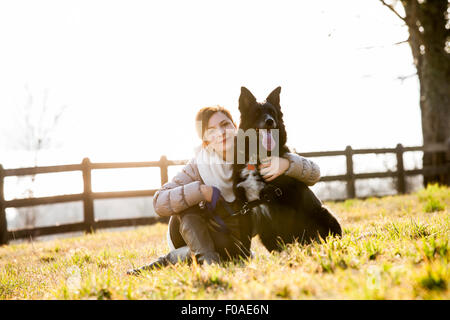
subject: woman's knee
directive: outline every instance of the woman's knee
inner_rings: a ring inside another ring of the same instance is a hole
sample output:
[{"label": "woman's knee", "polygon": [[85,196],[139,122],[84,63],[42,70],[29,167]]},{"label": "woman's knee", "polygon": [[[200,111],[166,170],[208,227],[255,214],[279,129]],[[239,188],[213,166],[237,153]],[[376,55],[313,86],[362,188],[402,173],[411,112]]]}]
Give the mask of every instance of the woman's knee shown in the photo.
[{"label": "woman's knee", "polygon": [[183,233],[186,231],[191,230],[196,230],[200,229],[207,228],[207,222],[204,217],[198,214],[193,213],[189,213],[180,217],[180,232]]},{"label": "woman's knee", "polygon": [[202,210],[197,206],[194,206],[182,211],[178,214],[180,229],[181,233],[185,228],[191,228],[192,226],[196,226],[200,224],[206,225],[207,221],[204,217]]}]

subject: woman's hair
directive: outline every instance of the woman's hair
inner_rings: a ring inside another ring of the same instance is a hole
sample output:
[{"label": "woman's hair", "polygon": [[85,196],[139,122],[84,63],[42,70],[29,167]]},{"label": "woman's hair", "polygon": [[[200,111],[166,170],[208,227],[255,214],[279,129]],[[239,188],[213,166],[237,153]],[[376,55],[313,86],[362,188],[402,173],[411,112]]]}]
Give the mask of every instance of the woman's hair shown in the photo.
[{"label": "woman's hair", "polygon": [[221,112],[222,113],[229,118],[236,128],[236,125],[233,119],[231,114],[227,109],[222,106],[217,105],[215,106],[210,106],[202,108],[198,111],[195,119],[196,121],[196,127],[197,133],[200,138],[204,142],[203,138],[204,134],[208,127],[208,123],[211,116],[217,112]]}]

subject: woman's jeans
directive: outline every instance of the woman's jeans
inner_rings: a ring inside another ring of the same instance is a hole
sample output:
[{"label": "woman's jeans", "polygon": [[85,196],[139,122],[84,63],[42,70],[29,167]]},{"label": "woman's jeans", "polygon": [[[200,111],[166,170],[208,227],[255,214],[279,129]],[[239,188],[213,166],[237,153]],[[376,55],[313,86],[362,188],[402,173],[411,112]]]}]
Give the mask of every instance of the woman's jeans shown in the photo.
[{"label": "woman's jeans", "polygon": [[[219,201],[213,214],[219,216],[226,225],[226,231],[219,228],[217,222],[212,220],[206,209],[202,209],[197,205],[189,208],[176,215],[172,216],[169,222],[169,232],[175,249],[157,260],[163,265],[174,264],[179,261],[191,262],[194,256],[200,263],[205,262],[209,263],[234,259],[241,257],[250,257],[251,233],[251,220],[249,215],[240,215],[230,216],[230,214]],[[234,211],[238,211],[240,207],[236,201],[228,204]]]}]

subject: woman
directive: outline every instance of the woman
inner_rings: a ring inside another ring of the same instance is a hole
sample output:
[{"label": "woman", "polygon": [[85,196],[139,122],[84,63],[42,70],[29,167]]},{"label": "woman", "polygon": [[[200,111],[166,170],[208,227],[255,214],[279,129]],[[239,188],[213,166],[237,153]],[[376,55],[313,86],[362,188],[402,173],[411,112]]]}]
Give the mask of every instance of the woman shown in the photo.
[{"label": "woman", "polygon": [[[237,128],[229,111],[220,106],[201,108],[196,117],[196,128],[202,144],[195,157],[189,161],[183,169],[169,182],[163,185],[153,198],[153,203],[156,213],[161,216],[170,216],[168,236],[169,245],[172,250],[166,255],[159,258],[154,262],[140,268],[128,271],[128,274],[138,274],[143,270],[148,270],[182,261],[190,262],[194,256],[199,263],[213,263],[241,256],[249,257],[251,226],[250,215],[244,215],[230,216],[223,206],[215,206],[218,194],[220,194],[233,210],[239,210],[243,205],[234,197],[232,176],[234,139],[237,132]],[[260,172],[266,181],[270,181],[283,174],[288,175],[301,181],[310,186],[315,184],[320,179],[320,171],[317,164],[296,154],[288,153],[285,158],[273,157],[259,166]],[[211,212],[219,217],[224,224],[227,232],[212,217]]]}]

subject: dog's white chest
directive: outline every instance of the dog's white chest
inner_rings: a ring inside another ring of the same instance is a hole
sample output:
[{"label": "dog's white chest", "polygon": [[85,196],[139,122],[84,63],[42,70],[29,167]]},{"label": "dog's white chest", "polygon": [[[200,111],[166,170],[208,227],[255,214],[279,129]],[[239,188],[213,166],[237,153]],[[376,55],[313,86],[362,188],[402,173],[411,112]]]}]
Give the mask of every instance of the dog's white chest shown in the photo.
[{"label": "dog's white chest", "polygon": [[259,179],[258,173],[257,173],[256,169],[250,171],[247,167],[241,171],[241,178],[246,179],[241,182],[237,184],[237,187],[242,187],[245,189],[247,201],[253,201],[259,199],[260,192],[264,187],[265,183]]},{"label": "dog's white chest", "polygon": [[[249,202],[260,199],[260,194],[261,190],[265,187],[265,182],[261,180],[256,170],[251,170],[247,167],[241,171],[241,176],[244,180],[236,185],[239,187],[243,187],[245,191],[247,200]],[[268,206],[264,204],[260,204],[260,205],[253,207],[251,211],[252,223],[253,227],[252,232],[252,236],[254,236],[262,230],[258,230],[262,225],[263,216],[268,219],[272,219],[270,213]]]}]

